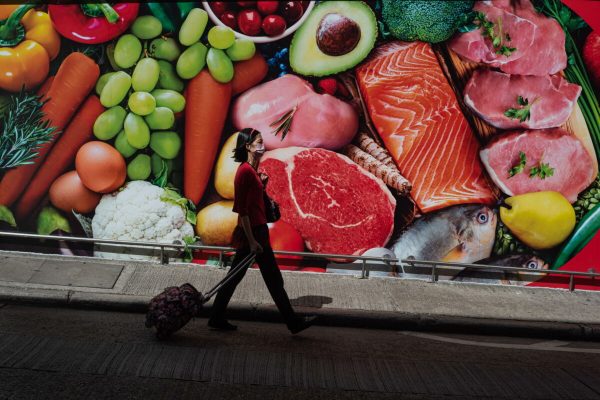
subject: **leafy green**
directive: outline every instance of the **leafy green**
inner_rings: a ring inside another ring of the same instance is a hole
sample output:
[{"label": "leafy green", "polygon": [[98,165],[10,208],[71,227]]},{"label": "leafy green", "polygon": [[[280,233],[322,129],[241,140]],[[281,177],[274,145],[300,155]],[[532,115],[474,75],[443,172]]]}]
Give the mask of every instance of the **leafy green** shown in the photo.
[{"label": "leafy green", "polygon": [[534,100],[530,105],[529,100],[521,96],[517,96],[517,101],[518,105],[522,108],[510,108],[505,111],[504,115],[512,119],[517,119],[521,122],[527,121],[530,117],[530,111],[531,107],[539,98],[539,97]]},{"label": "leafy green", "polygon": [[392,36],[398,39],[406,41],[413,41],[418,40],[431,43],[437,43],[442,42],[450,38],[461,24],[461,20],[464,14],[472,10],[474,1],[467,0],[382,0],[382,19]]},{"label": "leafy green", "polygon": [[33,164],[34,160],[38,155],[39,148],[52,139],[55,134],[57,134],[56,128],[49,126],[49,121],[41,122],[44,115],[42,111],[42,107],[44,103],[40,101],[40,97],[23,91],[20,94],[12,96],[6,112],[2,129],[0,136],[0,169],[7,169],[16,167],[22,165]]},{"label": "leafy green", "polygon": [[547,177],[553,176],[554,172],[555,169],[549,166],[549,164],[540,162],[539,166],[530,168],[530,172],[529,177],[532,178],[536,176],[543,180]]},{"label": "leafy green", "polygon": [[14,216],[9,208],[3,205],[0,205],[0,221],[6,222],[7,223],[11,226],[16,228],[17,226]]},{"label": "leafy green", "polygon": [[576,39],[587,25],[584,21],[559,0],[536,0],[536,7],[539,11],[557,20],[565,32],[566,38],[565,46],[567,51],[568,61],[567,67],[564,71],[568,81],[579,84],[582,88],[582,92],[578,102],[589,130],[596,154],[600,154],[600,106],[592,85],[580,52],[577,45]]},{"label": "leafy green", "polygon": [[37,223],[37,233],[41,235],[49,235],[58,230],[71,233],[71,229],[68,220],[62,215],[53,207],[49,206],[45,206],[42,210],[38,216]]},{"label": "leafy green", "polygon": [[487,19],[485,13],[478,11],[474,11],[462,15],[459,20],[459,26],[457,30],[462,33],[469,32],[481,28],[483,36],[489,38],[493,45],[496,53],[509,57],[517,48],[506,45],[505,42],[511,42],[511,36],[503,31],[502,25],[502,21],[499,17],[495,23]]},{"label": "leafy green", "polygon": [[166,188],[168,181],[168,176],[169,170],[167,162],[163,159],[161,159],[161,169],[158,175],[151,183],[162,188]]},{"label": "leafy green", "polygon": [[518,164],[512,167],[509,171],[509,177],[512,177],[517,174],[523,172],[524,169],[526,165],[526,156],[524,152],[520,151],[519,156],[520,160]]},{"label": "leafy green", "polygon": [[170,188],[164,188],[164,192],[160,198],[161,200],[181,207],[186,215],[186,219],[190,224],[195,225],[196,223],[196,208],[194,204],[188,199],[182,196],[176,191]]},{"label": "leafy green", "polygon": [[184,247],[184,256],[183,258],[184,262],[191,262],[193,258],[192,250],[188,246],[195,244],[198,241],[199,237],[195,236],[185,236],[183,237]]}]

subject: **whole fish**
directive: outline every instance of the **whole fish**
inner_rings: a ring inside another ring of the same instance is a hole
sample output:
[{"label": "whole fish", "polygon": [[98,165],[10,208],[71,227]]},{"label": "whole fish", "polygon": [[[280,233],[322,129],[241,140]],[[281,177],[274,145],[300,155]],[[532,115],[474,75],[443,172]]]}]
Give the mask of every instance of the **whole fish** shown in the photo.
[{"label": "whole fish", "polygon": [[546,270],[550,267],[544,260],[536,256],[523,254],[489,258],[476,262],[476,264],[490,265],[490,269],[477,269],[467,268],[460,272],[452,281],[493,284],[522,285],[526,285],[543,277],[545,275],[539,274],[529,274],[523,271],[505,271],[492,267],[495,266],[503,266],[525,268],[532,270]]},{"label": "whole fish", "polygon": [[[461,205],[448,208],[426,215],[415,222],[392,244],[391,249],[399,259],[412,259],[432,261],[470,263],[490,257],[494,242],[497,219],[496,212],[490,207],[483,205]],[[402,277],[429,279],[428,268],[424,268],[403,264],[397,272]],[[446,270],[446,274],[454,275],[461,270],[457,269],[453,273]],[[449,279],[443,275],[439,279]]]}]

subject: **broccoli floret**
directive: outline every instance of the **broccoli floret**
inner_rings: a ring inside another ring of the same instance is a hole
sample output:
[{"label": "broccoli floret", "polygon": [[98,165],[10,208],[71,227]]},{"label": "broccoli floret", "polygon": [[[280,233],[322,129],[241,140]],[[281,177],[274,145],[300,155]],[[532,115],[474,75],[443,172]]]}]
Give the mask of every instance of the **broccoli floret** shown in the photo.
[{"label": "broccoli floret", "polygon": [[470,11],[475,1],[465,0],[448,1],[444,0],[382,0],[382,18],[392,36],[403,41],[412,41],[419,40],[431,43],[436,43],[444,41],[450,38],[458,27],[461,16]]}]

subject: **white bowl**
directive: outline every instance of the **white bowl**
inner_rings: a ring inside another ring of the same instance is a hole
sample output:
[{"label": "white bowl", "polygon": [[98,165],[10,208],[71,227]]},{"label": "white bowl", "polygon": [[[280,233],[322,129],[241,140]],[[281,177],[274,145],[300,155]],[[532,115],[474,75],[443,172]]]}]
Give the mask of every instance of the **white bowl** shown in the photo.
[{"label": "white bowl", "polygon": [[[290,35],[298,29],[307,18],[309,14],[315,6],[315,0],[309,2],[307,9],[303,13],[302,17],[291,26],[286,29],[281,35],[270,37],[272,36],[247,36],[235,30],[234,31],[236,37],[250,40],[256,43],[267,43],[277,41]],[[202,1],[202,5],[208,14],[212,22],[216,25],[225,27],[226,25],[215,15],[210,6],[208,1]]]}]

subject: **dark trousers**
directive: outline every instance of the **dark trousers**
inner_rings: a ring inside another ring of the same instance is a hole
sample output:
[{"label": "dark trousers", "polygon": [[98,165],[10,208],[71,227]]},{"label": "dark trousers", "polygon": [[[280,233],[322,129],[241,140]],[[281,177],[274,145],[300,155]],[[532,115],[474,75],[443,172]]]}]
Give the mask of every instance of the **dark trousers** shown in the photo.
[{"label": "dark trousers", "polygon": [[[275,259],[272,248],[270,246],[268,238],[268,229],[266,225],[254,227],[253,232],[256,239],[263,248],[263,252],[255,257],[261,273],[267,287],[286,324],[290,327],[296,322],[296,316],[284,287],[283,278]],[[225,319],[225,314],[227,306],[238,284],[244,277],[249,266],[247,266],[237,273],[237,275],[219,290],[213,303],[211,319],[216,320],[220,320]],[[237,248],[228,277],[232,270],[238,265],[250,254],[250,250],[247,244],[243,243]]]}]

